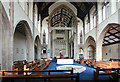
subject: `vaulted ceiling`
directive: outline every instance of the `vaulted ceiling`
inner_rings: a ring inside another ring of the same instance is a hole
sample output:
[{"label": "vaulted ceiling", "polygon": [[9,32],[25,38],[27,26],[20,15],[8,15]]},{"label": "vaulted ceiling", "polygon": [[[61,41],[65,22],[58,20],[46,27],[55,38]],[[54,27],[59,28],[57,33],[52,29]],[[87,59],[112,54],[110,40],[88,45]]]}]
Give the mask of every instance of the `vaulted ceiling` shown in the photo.
[{"label": "vaulted ceiling", "polygon": [[[77,17],[78,17],[82,20],[84,20],[84,16],[85,17],[88,12],[89,14],[89,10],[93,7],[91,6],[98,4],[94,2],[70,2],[71,4],[77,8]],[[40,13],[42,18],[41,17],[42,20],[46,17],[48,16],[48,11],[49,7],[55,2],[34,2],[34,4],[37,4],[38,8],[38,13]]]}]

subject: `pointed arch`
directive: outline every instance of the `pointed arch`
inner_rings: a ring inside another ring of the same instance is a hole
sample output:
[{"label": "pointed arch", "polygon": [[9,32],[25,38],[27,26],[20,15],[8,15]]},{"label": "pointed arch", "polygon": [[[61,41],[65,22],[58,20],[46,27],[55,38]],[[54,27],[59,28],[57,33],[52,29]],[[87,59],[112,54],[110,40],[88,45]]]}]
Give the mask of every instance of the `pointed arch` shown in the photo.
[{"label": "pointed arch", "polygon": [[33,40],[32,31],[31,31],[29,26],[27,22],[28,21],[22,20],[16,25],[14,32],[14,41],[13,48],[14,46],[13,51],[13,56],[14,54],[13,59],[13,61],[20,60],[25,60],[29,61],[33,60],[34,55],[33,54]]},{"label": "pointed arch", "polygon": [[38,34],[35,38],[34,45],[34,58],[35,60],[40,59],[41,51],[41,43],[39,35]]},{"label": "pointed arch", "polygon": [[[68,15],[69,14],[73,17],[71,18],[70,16],[70,20],[73,20],[75,26],[77,22],[77,17],[73,11],[67,6],[63,4],[59,6],[53,10],[49,16],[48,20],[49,24],[49,27],[53,26],[52,25],[52,17],[53,19],[54,15],[58,15],[59,18],[59,12],[61,12],[61,13],[60,17],[62,14],[62,10],[60,9],[64,9],[64,11],[65,15],[68,11]],[[66,13],[65,11],[66,9]],[[65,16],[67,16],[66,14]],[[63,16],[62,15],[62,17],[63,17]],[[69,19],[69,16],[68,17]]]}]

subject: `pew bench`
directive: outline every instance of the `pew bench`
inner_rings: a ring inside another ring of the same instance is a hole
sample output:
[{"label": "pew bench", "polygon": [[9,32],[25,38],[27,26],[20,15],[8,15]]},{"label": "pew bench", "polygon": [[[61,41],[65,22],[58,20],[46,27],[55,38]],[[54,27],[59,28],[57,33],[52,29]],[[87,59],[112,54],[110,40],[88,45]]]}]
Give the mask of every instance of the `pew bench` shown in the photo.
[{"label": "pew bench", "polygon": [[[109,75],[111,77],[108,77],[112,79],[110,80],[114,80],[118,81],[119,77],[118,78],[120,68],[116,69],[103,69],[97,68],[95,72],[94,70],[94,80],[98,80],[99,76],[105,76]],[[106,72],[109,71],[111,72]]]},{"label": "pew bench", "polygon": [[[21,80],[25,79],[26,82],[30,82],[31,79],[40,79],[38,80],[43,79],[44,79],[44,82],[49,81],[51,81],[51,79],[55,79],[53,80],[54,82],[56,78],[62,80],[62,78],[70,78],[70,81],[73,80],[73,82],[79,82],[79,73],[76,74],[78,75],[74,75],[73,73],[73,69],[71,70],[49,70],[37,71],[2,71],[1,70],[2,74],[0,77],[2,78],[2,82],[6,82],[7,79],[12,82],[14,82],[16,78],[17,79],[23,79]],[[68,71],[72,73],[69,74],[51,74],[51,72],[65,72],[63,71]],[[23,72],[25,74],[16,75],[12,75],[14,74],[10,75],[6,75],[5,73],[9,73],[10,72],[10,73],[17,72],[21,72],[22,73]],[[28,72],[38,72],[36,73],[41,72],[48,72],[48,74],[30,74],[29,76]],[[75,79],[76,80],[73,79],[74,77]]]}]

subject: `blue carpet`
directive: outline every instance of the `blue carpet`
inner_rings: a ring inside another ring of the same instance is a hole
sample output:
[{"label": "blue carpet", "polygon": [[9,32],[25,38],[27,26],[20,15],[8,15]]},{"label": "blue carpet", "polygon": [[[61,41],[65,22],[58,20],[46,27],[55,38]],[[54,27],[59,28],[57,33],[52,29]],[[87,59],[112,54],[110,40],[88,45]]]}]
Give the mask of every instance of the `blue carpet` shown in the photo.
[{"label": "blue carpet", "polygon": [[[93,71],[95,71],[95,69],[85,66],[85,65],[86,64],[82,65],[78,63],[74,62],[73,66],[74,65],[82,66],[86,67],[86,70],[79,74],[80,78],[79,76],[80,80],[84,81],[82,80],[86,81],[84,80],[90,80],[88,81],[93,80],[94,75],[93,77]],[[45,70],[56,70],[57,65],[58,66],[62,66],[60,64],[58,65],[56,60],[52,60],[52,62],[50,64]],[[108,76],[103,76],[101,77],[100,75],[99,80],[108,80]],[[61,74],[57,72],[58,73],[53,73],[56,74]],[[63,74],[63,73],[62,72],[62,74]]]},{"label": "blue carpet", "polygon": [[[86,67],[86,70],[78,75],[80,75],[80,80],[93,80],[93,73],[94,69],[86,66],[84,65],[79,64],[75,62],[74,63],[73,65],[83,66]],[[60,66],[62,65],[58,65],[56,60],[54,60],[50,63],[49,67],[48,67],[44,70],[56,70],[57,65],[58,66]],[[58,74],[57,72],[56,74]]]},{"label": "blue carpet", "polygon": [[[74,65],[82,66],[86,67],[86,70],[81,73],[79,73],[80,78],[79,76],[80,80],[80,81],[85,82],[83,81],[87,82],[85,81],[91,81],[89,82],[93,81],[93,71],[95,71],[95,69],[85,66],[85,65],[86,64],[82,65],[78,63],[74,62],[73,66]],[[43,70],[56,70],[57,65],[58,66],[62,66],[60,64],[58,65],[56,60],[52,60],[52,61],[46,69]],[[102,82],[105,80],[105,82],[108,81],[108,76],[103,76],[101,77],[100,75],[99,80],[102,80]],[[53,74],[63,74],[63,72],[52,72],[54,73],[50,73]],[[49,74],[46,72],[42,72],[44,73],[40,73],[43,74]],[[64,71],[64,73],[65,73],[65,72]]]}]

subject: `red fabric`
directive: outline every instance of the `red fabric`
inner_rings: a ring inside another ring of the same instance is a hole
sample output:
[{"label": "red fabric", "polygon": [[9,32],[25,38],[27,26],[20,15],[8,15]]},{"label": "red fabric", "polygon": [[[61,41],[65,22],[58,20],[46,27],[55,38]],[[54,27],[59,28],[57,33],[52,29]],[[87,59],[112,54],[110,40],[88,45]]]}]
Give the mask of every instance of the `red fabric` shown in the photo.
[{"label": "red fabric", "polygon": [[60,52],[60,58],[63,59],[64,59],[64,57]]},{"label": "red fabric", "polygon": [[64,56],[61,56],[61,59],[64,59]]}]

